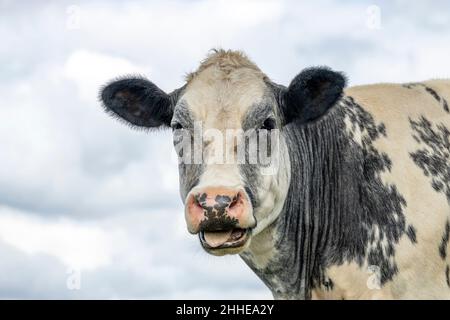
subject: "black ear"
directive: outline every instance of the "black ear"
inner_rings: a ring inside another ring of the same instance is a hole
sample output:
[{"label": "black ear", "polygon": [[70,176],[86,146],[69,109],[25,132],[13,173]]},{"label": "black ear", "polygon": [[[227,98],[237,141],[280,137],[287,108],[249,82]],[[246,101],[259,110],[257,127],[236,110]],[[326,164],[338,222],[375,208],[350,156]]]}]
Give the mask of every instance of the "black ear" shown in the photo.
[{"label": "black ear", "polygon": [[309,68],[304,70],[294,78],[289,86],[284,92],[282,98],[282,112],[284,116],[285,124],[297,120],[304,124],[318,119],[326,113],[340,99],[343,94],[343,90],[346,85],[346,81],[345,76],[341,73],[333,71],[326,67]]},{"label": "black ear", "polygon": [[151,127],[170,126],[170,122],[172,117],[173,111],[172,100],[170,96],[160,89],[154,84],[144,78],[125,78],[113,81],[104,86],[100,93],[100,98],[107,112],[119,117],[133,125],[141,127]]}]

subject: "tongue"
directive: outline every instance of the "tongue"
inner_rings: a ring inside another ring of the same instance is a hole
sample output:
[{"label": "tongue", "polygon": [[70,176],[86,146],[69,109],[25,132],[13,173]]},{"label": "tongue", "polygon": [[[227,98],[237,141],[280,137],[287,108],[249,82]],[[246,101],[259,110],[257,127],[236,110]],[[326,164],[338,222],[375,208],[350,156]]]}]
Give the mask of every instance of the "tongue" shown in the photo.
[{"label": "tongue", "polygon": [[220,246],[226,242],[230,237],[232,233],[232,229],[228,231],[214,232],[205,232],[204,234],[204,238],[207,244],[213,248],[219,247]]}]

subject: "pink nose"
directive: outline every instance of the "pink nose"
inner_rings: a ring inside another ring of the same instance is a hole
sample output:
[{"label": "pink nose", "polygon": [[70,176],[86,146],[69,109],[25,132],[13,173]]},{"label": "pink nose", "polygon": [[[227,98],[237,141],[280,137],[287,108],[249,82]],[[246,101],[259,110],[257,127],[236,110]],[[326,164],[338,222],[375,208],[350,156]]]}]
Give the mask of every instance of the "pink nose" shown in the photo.
[{"label": "pink nose", "polygon": [[189,195],[186,202],[185,215],[189,232],[194,233],[201,231],[207,231],[230,230],[234,228],[248,228],[252,218],[251,209],[251,205],[245,192],[241,190],[237,190],[223,187],[209,187],[201,190],[197,190]]}]

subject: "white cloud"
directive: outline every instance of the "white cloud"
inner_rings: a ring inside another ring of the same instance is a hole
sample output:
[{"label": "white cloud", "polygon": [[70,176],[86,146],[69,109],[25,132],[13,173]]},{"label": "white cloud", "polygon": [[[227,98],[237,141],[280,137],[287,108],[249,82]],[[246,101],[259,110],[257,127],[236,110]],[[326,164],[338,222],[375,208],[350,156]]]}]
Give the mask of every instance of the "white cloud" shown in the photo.
[{"label": "white cloud", "polygon": [[[84,50],[76,50],[68,55],[67,60],[60,64],[46,65],[37,72],[0,88],[3,99],[0,116],[7,121],[0,128],[0,141],[2,148],[0,155],[0,200],[14,206],[20,197],[22,207],[47,212],[58,212],[62,214],[77,213],[81,215],[104,213],[110,214],[119,211],[132,204],[136,206],[160,205],[168,199],[178,198],[177,185],[176,163],[164,160],[169,159],[172,151],[171,139],[168,133],[149,135],[143,132],[136,132],[106,116],[96,99],[100,85],[118,74],[141,70],[123,59]],[[152,184],[152,179],[165,182],[161,185]],[[157,191],[165,192],[168,197],[161,197]]]},{"label": "white cloud", "polygon": [[[68,298],[124,298],[201,298],[203,294],[210,298],[270,298],[270,294],[238,257],[218,259],[208,255],[199,248],[198,240],[187,234],[183,215],[164,210],[151,213],[143,212],[125,212],[121,215],[87,221],[78,221],[69,217],[59,218],[36,216],[28,212],[2,206],[0,210],[0,257],[14,261],[28,260],[40,262],[34,267],[16,269],[20,274],[9,279],[1,277],[11,266],[7,263],[0,264],[0,297],[11,297],[12,293],[2,290],[3,287],[25,287],[27,297],[36,298],[42,297],[57,298],[62,295]],[[80,270],[81,280],[81,289],[77,291],[69,291],[66,284],[69,275],[67,270]],[[22,284],[20,279],[43,279],[47,279],[48,286],[41,284],[36,285]],[[46,273],[51,269],[52,273]]]},{"label": "white cloud", "polygon": [[144,71],[148,71],[141,67],[135,66],[130,62],[122,58],[112,57],[107,55],[85,50],[77,50],[69,56],[64,67],[64,73],[67,78],[75,82],[79,90],[80,97],[85,101],[91,102],[97,97],[99,88],[108,81],[120,75],[135,74],[143,73]]},{"label": "white cloud", "polygon": [[56,221],[46,221],[41,218],[31,217],[17,210],[12,210],[4,207],[0,207],[0,239],[4,242],[28,254],[46,254],[55,257],[68,267],[87,269],[94,269],[105,265],[110,262],[111,246],[109,242],[107,234],[99,228],[95,226],[76,224],[65,219],[60,219]]}]

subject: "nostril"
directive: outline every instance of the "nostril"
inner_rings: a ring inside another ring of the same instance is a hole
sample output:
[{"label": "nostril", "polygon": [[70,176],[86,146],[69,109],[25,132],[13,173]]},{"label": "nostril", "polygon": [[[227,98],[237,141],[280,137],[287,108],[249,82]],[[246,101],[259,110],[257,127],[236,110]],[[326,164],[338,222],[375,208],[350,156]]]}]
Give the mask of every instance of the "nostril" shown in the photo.
[{"label": "nostril", "polygon": [[234,208],[238,203],[240,199],[240,194],[238,193],[233,199],[229,206],[230,209]]},{"label": "nostril", "polygon": [[198,198],[199,197],[195,197],[193,201],[193,203],[195,207],[203,209],[203,207]]}]

